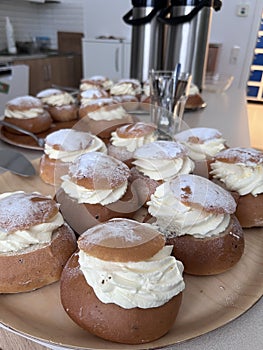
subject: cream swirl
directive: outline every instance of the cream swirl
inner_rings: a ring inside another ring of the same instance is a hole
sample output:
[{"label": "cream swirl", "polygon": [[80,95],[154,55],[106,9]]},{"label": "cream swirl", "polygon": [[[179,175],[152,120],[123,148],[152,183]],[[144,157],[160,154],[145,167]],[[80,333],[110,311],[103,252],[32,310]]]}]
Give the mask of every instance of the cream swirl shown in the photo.
[{"label": "cream swirl", "polygon": [[135,80],[131,79],[132,80],[122,80],[112,86],[110,90],[111,95],[130,95],[135,96],[140,94],[141,92],[141,87],[139,83]]},{"label": "cream swirl", "polygon": [[119,262],[105,261],[91,256],[81,250],[79,252],[79,260],[80,268],[84,275],[87,282],[93,289],[97,297],[104,303],[114,303],[126,309],[135,308],[135,307],[144,308],[158,307],[166,303],[173,297],[183,291],[185,284],[182,276],[183,270],[183,264],[170,255],[172,250],[172,246],[164,246],[160,251],[151,258],[145,261],[135,262]]},{"label": "cream swirl", "polygon": [[225,148],[225,140],[222,138],[217,138],[219,139],[210,140],[203,142],[205,143],[199,144],[187,142],[182,141],[181,143],[186,147],[187,147],[189,155],[190,158],[196,161],[204,160],[215,155],[219,152]]},{"label": "cream swirl", "polygon": [[121,186],[114,189],[107,189],[103,190],[99,189],[91,190],[84,187],[76,184],[71,181],[69,176],[66,175],[61,177],[63,181],[61,185],[62,189],[72,198],[77,200],[78,203],[96,204],[100,204],[104,206],[115,202],[121,198],[125,194],[128,184],[128,180]]},{"label": "cream swirl", "polygon": [[11,110],[8,108],[6,108],[4,113],[5,117],[9,118],[24,119],[28,119],[35,118],[43,114],[44,113],[44,109],[42,108],[34,108],[22,110]]},{"label": "cream swirl", "polygon": [[149,207],[148,210],[151,215],[156,218],[156,224],[165,235],[174,235],[179,236],[187,234],[192,235],[197,238],[203,238],[217,236],[225,230],[229,224],[230,220],[230,214],[226,213],[218,214],[215,212],[207,211],[199,206],[190,206],[189,204],[185,204],[172,193],[169,183],[164,183],[156,189],[155,193],[151,196],[151,200],[147,203]]},{"label": "cream swirl", "polygon": [[238,192],[241,196],[246,195],[250,193],[254,196],[263,193],[263,164],[261,163],[257,164],[252,162],[248,165],[241,163],[228,163],[217,160],[210,165],[212,170],[210,173],[214,178],[218,179],[225,184],[228,190]]},{"label": "cream swirl", "polygon": [[221,133],[217,130],[213,128],[199,127],[201,128],[192,128],[181,132],[175,135],[175,139],[185,146],[187,148],[189,157],[196,161],[206,160],[207,158],[215,156],[219,152],[226,148],[226,140],[223,138]]},{"label": "cream swirl", "polygon": [[124,147],[127,151],[132,152],[133,152],[138,148],[144,145],[145,144],[152,142],[156,139],[156,135],[155,131],[150,134],[145,135],[140,137],[127,138],[119,137],[117,133],[118,132],[113,131],[111,135],[111,141],[114,146],[119,147]]},{"label": "cream swirl", "polygon": [[61,93],[57,93],[52,95],[46,96],[41,98],[42,102],[48,105],[53,106],[60,106],[74,104],[74,99],[69,93],[63,92]]},{"label": "cream swirl", "polygon": [[109,121],[116,120],[116,119],[119,120],[127,116],[127,112],[125,110],[122,106],[118,106],[118,107],[108,109],[103,107],[98,109],[99,110],[89,113],[88,115],[90,119],[98,121],[103,120]]},{"label": "cream swirl", "polygon": [[43,223],[33,226],[28,229],[24,230],[19,230],[11,232],[4,231],[0,229],[0,252],[4,252],[17,251],[28,247],[35,244],[49,243],[51,240],[52,232],[63,224],[64,220],[61,214],[57,213],[52,219],[52,221]]},{"label": "cream swirl", "polygon": [[133,163],[140,172],[154,180],[161,180],[166,181],[180,174],[187,174],[192,172],[194,168],[194,163],[189,157],[185,156],[185,157],[169,159],[148,159],[150,160],[144,159],[136,159]]}]

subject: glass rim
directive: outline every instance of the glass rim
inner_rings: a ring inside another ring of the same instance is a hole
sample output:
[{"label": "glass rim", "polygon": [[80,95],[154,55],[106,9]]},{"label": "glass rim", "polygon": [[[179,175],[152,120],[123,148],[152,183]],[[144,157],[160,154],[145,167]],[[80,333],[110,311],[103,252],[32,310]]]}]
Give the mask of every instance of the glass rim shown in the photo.
[{"label": "glass rim", "polygon": [[[159,75],[162,76],[169,76],[169,77],[173,75],[176,72],[172,70],[157,70],[151,71],[153,70],[149,71],[149,76]],[[189,72],[183,72],[183,71],[179,73],[179,76],[186,76],[190,77],[192,74]]]}]

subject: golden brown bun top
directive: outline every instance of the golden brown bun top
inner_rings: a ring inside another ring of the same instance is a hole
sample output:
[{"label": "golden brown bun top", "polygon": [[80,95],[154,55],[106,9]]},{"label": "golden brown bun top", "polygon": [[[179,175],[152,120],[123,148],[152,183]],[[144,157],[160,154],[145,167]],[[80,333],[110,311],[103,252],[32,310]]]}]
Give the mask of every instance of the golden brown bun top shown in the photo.
[{"label": "golden brown bun top", "polygon": [[107,155],[100,152],[89,152],[78,157],[72,164],[69,169],[69,175],[72,181],[77,184],[91,190],[111,189],[115,189],[121,186],[126,183],[130,174],[130,171],[127,165],[120,161],[112,157]]},{"label": "golden brown bun top", "polygon": [[199,128],[193,128],[182,131],[174,136],[177,141],[182,141],[197,144],[202,144],[206,141],[213,140],[213,139],[222,138],[222,134],[216,129],[212,128],[201,127]]},{"label": "golden brown bun top", "polygon": [[38,224],[50,221],[59,211],[58,204],[54,200],[50,198],[37,193],[14,192],[14,193],[0,200],[0,228],[10,232],[18,230],[27,229]]},{"label": "golden brown bun top", "polygon": [[165,244],[164,236],[150,225],[140,223],[133,220],[125,219],[113,219],[108,222],[97,225],[89,229],[82,234],[78,241],[78,247],[90,255],[103,260],[110,261],[126,262],[129,261],[143,261],[149,259],[162,249]]},{"label": "golden brown bun top", "polygon": [[140,122],[136,122],[138,123],[124,125],[116,129],[116,131],[117,135],[121,138],[133,138],[142,137],[148,135],[152,133],[157,129],[156,125],[148,123]]},{"label": "golden brown bun top", "polygon": [[214,160],[216,160],[227,163],[240,163],[248,165],[262,164],[263,162],[263,152],[252,148],[248,148],[236,147],[234,148],[229,148],[218,153],[214,158]]},{"label": "golden brown bun top", "polygon": [[218,185],[214,183],[206,178],[197,175],[189,174],[180,175],[169,181],[169,186],[171,191],[175,197],[184,204],[188,206],[194,207],[198,209],[203,209],[207,212],[211,212],[221,214],[226,213],[231,214],[235,212],[236,208],[236,203],[234,199],[230,193]]},{"label": "golden brown bun top", "polygon": [[178,142],[174,141],[162,141],[158,140],[160,141],[155,141],[144,145],[135,150],[134,154],[134,158],[147,159],[172,159],[185,156],[189,153],[188,152],[185,146],[184,146]]},{"label": "golden brown bun top", "polygon": [[46,140],[45,139],[46,144],[56,150],[62,150],[70,152],[70,151],[74,151],[77,149],[81,150],[84,149],[88,148],[92,143],[94,139],[94,135],[91,134],[87,132],[81,132],[83,133],[78,132],[73,129],[62,129],[55,131],[47,135]]},{"label": "golden brown bun top", "polygon": [[37,98],[29,95],[25,95],[27,96],[23,96],[17,97],[11,100],[6,103],[6,108],[7,108],[12,111],[20,111],[29,110],[33,108],[43,108],[43,105],[40,99]]}]

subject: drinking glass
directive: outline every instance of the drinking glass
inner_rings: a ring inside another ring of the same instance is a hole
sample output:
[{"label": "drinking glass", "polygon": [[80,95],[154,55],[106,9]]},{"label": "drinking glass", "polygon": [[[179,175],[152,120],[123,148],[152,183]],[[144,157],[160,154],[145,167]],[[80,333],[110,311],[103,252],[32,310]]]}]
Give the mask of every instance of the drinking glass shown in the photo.
[{"label": "drinking glass", "polygon": [[149,74],[150,93],[151,101],[151,108],[150,112],[151,116],[151,121],[156,124],[159,132],[159,138],[168,139],[173,138],[174,134],[180,130],[181,124],[183,117],[186,102],[189,92],[192,75],[190,73],[184,72],[179,73],[177,77],[174,71],[168,71],[152,70]]}]

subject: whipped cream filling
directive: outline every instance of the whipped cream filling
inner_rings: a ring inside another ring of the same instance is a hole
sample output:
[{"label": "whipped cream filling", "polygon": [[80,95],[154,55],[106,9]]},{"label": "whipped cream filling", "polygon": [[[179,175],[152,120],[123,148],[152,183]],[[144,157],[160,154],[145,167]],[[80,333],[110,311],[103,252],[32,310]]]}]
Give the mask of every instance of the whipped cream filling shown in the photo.
[{"label": "whipped cream filling", "polygon": [[236,191],[242,196],[250,193],[254,196],[263,193],[263,165],[254,163],[254,165],[247,166],[247,165],[240,163],[233,164],[219,161],[216,161],[211,164],[212,171],[210,173],[214,178],[219,180],[225,184],[227,189],[231,191]]},{"label": "whipped cream filling", "polygon": [[106,154],[107,150],[106,146],[103,141],[98,138],[98,137],[94,136],[94,138],[91,144],[86,148],[84,148],[76,150],[68,151],[70,150],[61,150],[55,149],[51,146],[46,143],[45,146],[45,153],[49,158],[59,160],[63,162],[71,162],[79,156],[84,153],[85,153],[93,151],[101,152]]},{"label": "whipped cream filling", "polygon": [[24,111],[20,110],[11,111],[10,109],[6,108],[4,113],[5,117],[9,118],[24,119],[29,119],[37,117],[45,112],[43,108],[32,108]]},{"label": "whipped cream filling", "polygon": [[63,94],[56,94],[40,98],[42,102],[51,106],[60,106],[74,104],[74,99],[70,94],[66,93],[61,93]]},{"label": "whipped cream filling", "polygon": [[111,109],[110,110],[103,107],[96,111],[92,112],[88,114],[90,119],[98,121],[103,120],[109,121],[119,119],[121,119],[127,116],[127,113],[123,107],[119,106],[117,108]]},{"label": "whipped cream filling", "polygon": [[104,303],[113,303],[118,305],[125,309],[129,309],[137,307],[146,309],[163,305],[185,288],[185,284],[182,276],[183,270],[183,264],[170,255],[172,250],[172,246],[164,246],[160,251],[151,258],[145,261],[135,262],[117,262],[105,261],[91,256],[81,250],[79,252],[79,260],[80,268],[84,275],[87,282],[93,289],[97,297]]},{"label": "whipped cream filling", "polygon": [[225,140],[222,138],[217,138],[215,139],[206,141],[203,143],[194,143],[182,141],[180,141],[188,150],[188,154],[190,158],[196,161],[199,161],[204,160],[208,157],[212,157],[222,150],[225,149]]},{"label": "whipped cream filling", "polygon": [[133,163],[140,172],[154,180],[161,180],[166,181],[180,174],[188,174],[192,172],[194,168],[194,163],[188,156],[183,158],[165,159],[152,159],[148,160],[144,159],[136,159]]},{"label": "whipped cream filling", "polygon": [[199,89],[195,84],[191,83],[190,86],[189,91],[189,95],[195,95],[200,93]]},{"label": "whipped cream filling", "polygon": [[12,232],[8,232],[0,228],[0,252],[3,253],[13,251],[18,251],[28,247],[35,244],[47,243],[51,242],[52,235],[53,231],[60,227],[60,226],[64,224],[64,220],[61,214],[57,212],[57,215],[49,222],[42,223],[31,227],[25,230],[19,230]]},{"label": "whipped cream filling", "polygon": [[93,190],[89,190],[82,186],[76,184],[71,181],[69,176],[66,175],[61,177],[63,181],[61,186],[65,193],[67,193],[71,198],[75,199],[79,203],[96,204],[100,204],[104,206],[115,202],[121,198],[125,194],[128,184],[128,180],[121,186],[115,189],[102,190],[100,189]]},{"label": "whipped cream filling", "polygon": [[110,91],[112,95],[130,95],[135,96],[141,93],[141,89],[140,86],[139,86],[135,88],[134,87],[131,83],[127,83],[123,84],[117,84],[112,86]]},{"label": "whipped cream filling", "polygon": [[155,141],[156,137],[156,133],[154,132],[150,134],[141,137],[127,138],[120,138],[116,132],[112,132],[112,134],[111,141],[114,146],[119,147],[124,147],[127,151],[132,152],[133,152],[138,148],[144,145],[145,144]]},{"label": "whipped cream filling", "polygon": [[230,220],[230,214],[217,214],[186,205],[176,198],[171,191],[168,183],[164,183],[158,187],[152,196],[148,203],[147,201],[149,213],[156,218],[156,224],[161,232],[162,232],[167,236],[174,235],[179,236],[187,234],[199,238],[204,238],[216,236],[225,231],[229,224]]}]

